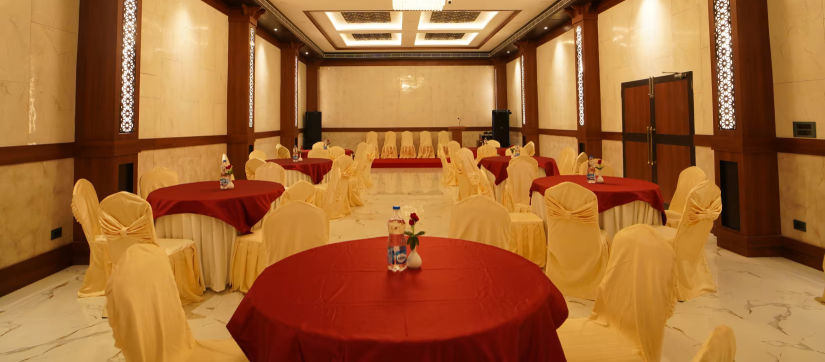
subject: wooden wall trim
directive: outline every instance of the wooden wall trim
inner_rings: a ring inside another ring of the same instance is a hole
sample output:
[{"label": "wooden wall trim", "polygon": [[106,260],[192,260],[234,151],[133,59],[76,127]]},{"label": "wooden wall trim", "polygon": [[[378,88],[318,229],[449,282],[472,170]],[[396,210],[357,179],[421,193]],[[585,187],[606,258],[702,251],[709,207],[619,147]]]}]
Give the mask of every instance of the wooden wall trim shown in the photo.
[{"label": "wooden wall trim", "polygon": [[572,23],[573,22],[569,21],[553,29],[549,32],[537,40],[536,46],[539,47],[552,40],[564,34],[572,29]]},{"label": "wooden wall trim", "polygon": [[603,140],[618,141],[622,141],[623,139],[623,133],[621,132],[616,132],[602,131],[601,134],[601,139]]},{"label": "wooden wall trim", "polygon": [[259,25],[256,28],[256,35],[260,36],[263,39],[280,49],[282,45],[279,41],[268,32],[267,29]]},{"label": "wooden wall trim", "polygon": [[786,237],[782,237],[782,249],[781,256],[796,262],[821,271],[823,266],[823,259],[825,256],[825,248],[823,248]]},{"label": "wooden wall trim", "polygon": [[[449,127],[383,127],[379,128],[373,127],[369,128],[359,127],[333,128],[324,127],[321,132],[370,132],[368,131],[382,132],[393,131],[397,133],[405,131],[417,132],[424,131],[436,132],[441,131],[449,131]],[[477,126],[475,127],[463,127],[464,131],[483,131],[492,130],[492,127]],[[521,130],[521,128],[511,127],[509,131]]]},{"label": "wooden wall trim", "polygon": [[696,134],[698,135],[694,135],[694,146],[701,147],[713,147],[713,136],[711,135],[700,135]]},{"label": "wooden wall trim", "polygon": [[813,139],[791,138],[777,138],[776,140],[777,152],[785,153],[825,156],[825,139]]},{"label": "wooden wall trim", "polygon": [[625,0],[602,0],[597,6],[597,13],[601,13],[623,2]]},{"label": "wooden wall trim", "polygon": [[211,6],[217,10],[225,14],[225,15],[229,15],[230,11],[230,7],[223,1],[225,0],[201,0],[205,3]]},{"label": "wooden wall trim", "polygon": [[330,66],[493,66],[492,59],[400,59],[396,60],[380,59],[323,59],[319,65],[323,67]]},{"label": "wooden wall trim", "polygon": [[174,137],[163,138],[139,139],[138,144],[140,151],[154,150],[171,148],[190,147],[218,144],[227,142],[227,135],[213,135],[211,136]]},{"label": "wooden wall trim", "polygon": [[280,137],[281,135],[281,131],[279,130],[275,130],[273,131],[272,131],[255,132],[255,139],[269,138],[274,137]]},{"label": "wooden wall trim", "polygon": [[541,135],[550,135],[555,136],[570,137],[577,138],[578,134],[578,130],[569,130],[549,129],[539,129],[538,132]]},{"label": "wooden wall trim", "polygon": [[28,145],[0,147],[0,166],[34,162],[39,162],[59,159],[70,158],[74,157],[75,153],[74,142],[69,143],[63,143],[36,145]]},{"label": "wooden wall trim", "polygon": [[70,243],[53,250],[4,268],[0,270],[0,296],[3,296],[32,283],[66,268],[72,265],[73,245],[74,244]]}]

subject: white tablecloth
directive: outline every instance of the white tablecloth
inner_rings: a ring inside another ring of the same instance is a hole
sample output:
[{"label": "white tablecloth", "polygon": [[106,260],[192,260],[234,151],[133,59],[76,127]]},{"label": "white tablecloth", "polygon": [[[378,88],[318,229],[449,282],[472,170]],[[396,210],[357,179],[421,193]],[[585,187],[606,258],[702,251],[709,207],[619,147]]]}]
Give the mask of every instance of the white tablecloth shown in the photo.
[{"label": "white tablecloth", "polygon": [[[288,187],[296,183],[301,180],[304,180],[310,183],[313,183],[311,177],[306,174],[296,170],[285,170],[285,182],[284,187]],[[327,183],[328,179],[328,174],[323,177],[322,183]]]}]

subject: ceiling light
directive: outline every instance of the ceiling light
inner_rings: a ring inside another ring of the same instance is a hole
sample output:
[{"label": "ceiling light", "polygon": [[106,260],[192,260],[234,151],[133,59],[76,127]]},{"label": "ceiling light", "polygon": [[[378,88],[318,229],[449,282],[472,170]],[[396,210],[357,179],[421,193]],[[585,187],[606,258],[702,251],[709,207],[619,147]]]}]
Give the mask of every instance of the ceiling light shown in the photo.
[{"label": "ceiling light", "polygon": [[277,32],[278,30],[278,28],[274,28],[273,30]]},{"label": "ceiling light", "polygon": [[545,25],[544,30],[548,30],[548,27],[546,26]]},{"label": "ceiling light", "polygon": [[308,55],[309,55],[309,52],[306,52],[303,54]]},{"label": "ceiling light", "polygon": [[510,54],[510,53],[509,49],[507,52],[506,50],[506,54]]},{"label": "ceiling light", "polygon": [[393,0],[393,9],[397,11],[442,11],[445,5],[445,0]]}]

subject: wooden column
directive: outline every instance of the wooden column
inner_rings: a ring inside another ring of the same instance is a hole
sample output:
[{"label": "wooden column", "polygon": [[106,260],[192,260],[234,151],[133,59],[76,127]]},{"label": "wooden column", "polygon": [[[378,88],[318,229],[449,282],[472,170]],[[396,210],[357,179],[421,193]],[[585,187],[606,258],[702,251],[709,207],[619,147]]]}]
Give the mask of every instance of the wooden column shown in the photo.
[{"label": "wooden column", "polygon": [[539,150],[538,116],[537,71],[536,42],[523,42],[517,43],[523,60],[522,64],[524,76],[522,80],[523,83],[524,111],[525,118],[522,126],[522,133],[525,138],[526,142],[534,142],[537,150]]},{"label": "wooden column", "polygon": [[[717,18],[714,4],[721,0],[709,0],[711,59],[714,109],[714,127],[713,146],[716,162],[716,180],[722,189],[723,196],[723,212],[714,230],[719,246],[747,256],[761,256],[778,255],[781,251],[781,237],[779,207],[779,196],[772,70],[767,5],[767,0],[729,0],[731,34],[733,99],[720,101],[720,83],[727,85],[725,80],[720,81],[719,70],[731,69],[718,63],[717,48],[717,28],[724,28],[723,22],[717,23]],[[732,104],[734,127],[730,127],[727,110]]]},{"label": "wooden column", "polygon": [[493,60],[495,81],[495,109],[502,110],[508,108],[507,95],[507,84],[506,63],[503,59],[497,58]]},{"label": "wooden column", "polygon": [[301,43],[286,43],[281,49],[281,100],[280,104],[281,112],[280,120],[281,140],[281,144],[291,150],[295,144],[295,140],[298,136],[298,131],[296,126],[297,98],[296,89],[297,91],[298,64],[298,54]]},{"label": "wooden column", "polygon": [[307,68],[306,73],[306,111],[309,112],[319,111],[318,96],[318,74],[320,63],[320,61],[316,59],[307,60],[306,64]]},{"label": "wooden column", "polygon": [[[574,6],[567,11],[571,14],[576,53],[577,86],[576,90],[577,110],[577,138],[580,145],[587,154],[598,158],[602,158],[601,117],[601,105],[600,82],[597,8],[589,3]],[[581,70],[583,80],[580,99],[578,84],[578,74]],[[581,122],[581,110],[578,103],[583,104],[583,126]],[[581,48],[581,55],[577,54]]]},{"label": "wooden column", "polygon": [[[85,0],[80,2],[76,90],[74,179],[86,178],[93,183],[100,199],[118,191],[135,192],[137,183],[139,86],[140,62],[141,0]],[[88,247],[79,224],[74,225],[74,263],[88,262]]]},{"label": "wooden column", "polygon": [[231,9],[229,13],[228,69],[227,106],[227,156],[234,167],[235,177],[239,179],[246,179],[244,167],[251,149],[254,145],[254,80],[254,53],[255,31],[257,27],[257,19],[265,12],[262,8],[255,6],[242,5]]}]

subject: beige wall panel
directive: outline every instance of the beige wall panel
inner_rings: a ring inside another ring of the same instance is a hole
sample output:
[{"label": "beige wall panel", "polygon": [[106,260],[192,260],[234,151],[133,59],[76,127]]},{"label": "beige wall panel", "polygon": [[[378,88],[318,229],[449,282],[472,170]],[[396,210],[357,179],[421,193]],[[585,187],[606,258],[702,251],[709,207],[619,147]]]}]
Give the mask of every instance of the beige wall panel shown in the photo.
[{"label": "beige wall panel", "polygon": [[558,159],[560,153],[563,148],[568,147],[578,150],[577,138],[571,137],[547,135],[540,135],[540,155],[543,156]]},{"label": "beige wall panel", "polygon": [[624,160],[623,155],[623,141],[602,140],[602,156],[605,163],[609,166],[614,169],[617,174],[615,176],[623,177],[623,164]]},{"label": "beige wall panel", "polygon": [[571,30],[537,48],[538,70],[537,68],[538,86],[539,128],[551,129],[576,130],[577,115],[576,90],[576,76],[574,30]]},{"label": "beige wall panel", "polygon": [[[219,168],[222,154],[226,152],[226,144],[216,144],[200,146],[174,148],[157,150],[143,151],[138,154],[138,177],[151,170],[156,167],[165,167],[175,171],[178,175],[181,183],[217,180],[220,174]],[[244,165],[232,165],[235,167],[244,167]]]},{"label": "beige wall panel", "polygon": [[281,53],[280,49],[268,41],[258,35],[256,38],[255,77],[255,131],[258,132],[280,130],[280,123],[281,57]]},{"label": "beige wall panel", "polygon": [[521,127],[523,124],[523,108],[522,85],[522,63],[520,58],[516,58],[516,59],[506,64],[507,84],[507,95],[508,109],[512,112],[510,115],[510,123],[511,127]]},{"label": "beige wall panel", "polygon": [[[821,247],[825,247],[825,191],[825,180],[822,176],[825,172],[825,157],[818,156],[778,153],[780,204],[780,215],[782,235],[807,243]],[[807,233],[793,229],[793,219],[805,221],[807,225]]]},{"label": "beige wall panel", "polygon": [[[275,158],[276,154],[276,147],[280,142],[280,137],[267,137],[269,138],[256,139],[253,147],[257,150],[261,150],[266,153],[268,158]],[[289,151],[292,152],[292,150]]]},{"label": "beige wall panel", "polygon": [[715,180],[715,164],[716,166],[715,155],[713,149],[709,147],[705,147],[697,146],[695,149],[696,165],[704,171],[710,180]]}]

